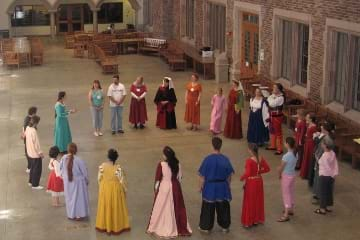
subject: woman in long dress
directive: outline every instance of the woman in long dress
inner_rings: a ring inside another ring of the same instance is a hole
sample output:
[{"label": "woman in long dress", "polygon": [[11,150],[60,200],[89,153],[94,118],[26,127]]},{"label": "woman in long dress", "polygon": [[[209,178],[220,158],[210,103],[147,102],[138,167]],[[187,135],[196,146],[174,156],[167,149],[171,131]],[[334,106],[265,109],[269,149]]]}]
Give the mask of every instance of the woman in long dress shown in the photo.
[{"label": "woman in long dress", "polygon": [[306,120],[308,125],[307,128],[305,136],[305,140],[303,158],[300,170],[300,175],[303,179],[307,179],[308,177],[309,170],[309,166],[313,156],[314,152],[314,147],[315,145],[313,137],[314,133],[317,132],[316,117],[314,113],[310,113],[306,115]]},{"label": "woman in long dress", "polygon": [[185,111],[185,115],[184,119],[186,123],[190,123],[191,124],[188,128],[188,130],[192,130],[197,131],[199,127],[200,123],[200,101],[202,89],[202,87],[200,83],[198,83],[199,78],[197,74],[195,74],[195,73],[191,75],[191,82],[190,82],[186,85],[185,100],[186,109]]},{"label": "woman in long dress", "polygon": [[105,232],[108,234],[119,234],[122,232],[130,230],[128,211],[126,199],[126,180],[124,172],[120,165],[115,163],[118,157],[117,151],[111,148],[108,152],[108,161],[101,164],[99,168],[98,177],[99,186],[98,205],[96,221],[96,229],[101,232]]},{"label": "woman in long dress", "polygon": [[250,100],[250,108],[248,126],[247,135],[247,139],[249,143],[256,143],[259,147],[264,145],[264,143],[269,141],[269,131],[268,127],[269,123],[269,112],[268,105],[267,101],[263,97],[261,91],[257,88],[255,91],[255,97]]},{"label": "woman in long dress", "polygon": [[180,236],[190,236],[192,232],[188,222],[185,206],[180,183],[182,176],[181,167],[178,160],[175,155],[175,153],[170,147],[166,146],[163,150],[163,158],[165,159],[158,164],[155,179],[155,199],[151,215],[149,224],[147,229],[147,233],[156,235],[156,236],[164,238],[174,238]]},{"label": "woman in long dress", "polygon": [[238,81],[233,81],[233,87],[230,91],[228,98],[228,106],[227,117],[224,132],[224,136],[228,138],[237,139],[241,139],[242,137],[242,127],[241,114],[241,110],[244,106],[243,89],[242,91],[241,83]]},{"label": "woman in long dress", "polygon": [[159,87],[155,97],[154,102],[157,106],[157,115],[156,126],[160,128],[161,129],[176,129],[177,127],[176,121],[175,108],[177,101],[177,100],[174,89],[174,85],[171,78],[167,77],[166,76],[163,80],[163,84]]},{"label": "woman in long dress", "polygon": [[263,182],[261,174],[266,173],[270,171],[269,165],[267,163],[264,158],[258,156],[258,149],[257,144],[249,143],[249,152],[251,157],[246,160],[245,167],[245,173],[241,176],[240,180],[244,181],[245,179],[243,200],[241,221],[243,226],[247,228],[255,225],[264,223],[265,219],[264,206],[264,197]]},{"label": "woman in long dress", "polygon": [[142,76],[139,76],[133,84],[131,85],[130,90],[132,98],[131,99],[130,107],[129,122],[134,125],[135,130],[136,129],[138,128],[143,129],[146,121],[148,120],[147,115],[147,111],[146,106],[145,97],[147,93],[147,88],[145,84]]},{"label": "woman in long dress", "polygon": [[61,175],[63,179],[64,185],[65,202],[66,206],[67,217],[72,220],[81,220],[86,219],[90,214],[89,205],[88,182],[89,184],[88,176],[88,172],[84,161],[76,156],[77,150],[77,145],[74,143],[70,143],[68,147],[68,154],[64,155],[61,160],[60,169]]},{"label": "woman in long dress", "polygon": [[226,106],[226,100],[224,96],[223,95],[223,88],[219,87],[216,94],[212,97],[211,103],[212,107],[211,118],[210,127],[210,131],[215,135],[220,134],[221,132],[221,126],[223,114],[225,110]]},{"label": "woman in long dress", "polygon": [[69,114],[74,113],[77,111],[75,109],[67,110],[65,105],[66,93],[67,92],[62,91],[58,93],[58,97],[57,102],[55,105],[55,118],[54,139],[54,145],[58,147],[61,153],[66,153],[68,145],[68,144],[72,142],[72,138],[69,124],[68,119]]}]

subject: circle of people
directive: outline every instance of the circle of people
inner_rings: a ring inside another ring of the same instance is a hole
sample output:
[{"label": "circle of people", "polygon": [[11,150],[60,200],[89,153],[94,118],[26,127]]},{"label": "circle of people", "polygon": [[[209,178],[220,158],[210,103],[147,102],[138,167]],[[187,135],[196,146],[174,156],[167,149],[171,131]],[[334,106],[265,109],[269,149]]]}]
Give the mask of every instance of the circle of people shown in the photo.
[{"label": "circle of people", "polygon": [[[333,189],[335,177],[339,172],[332,137],[333,125],[325,121],[318,129],[315,115],[299,108],[293,137],[287,137],[284,145],[287,149],[277,170],[280,181],[284,210],[277,222],[287,222],[294,213],[294,186],[296,175],[296,170],[300,169],[300,176],[308,180],[313,192],[314,203],[321,206],[313,212],[323,215],[330,213],[333,202]],[[211,101],[212,107],[210,129],[213,135],[212,142],[213,152],[204,159],[198,171],[199,177],[199,190],[202,194],[202,204],[198,230],[205,233],[210,233],[214,226],[215,212],[217,216],[217,222],[224,233],[228,232],[231,223],[230,212],[230,203],[232,198],[230,186],[234,170],[228,157],[221,153],[222,141],[217,135],[221,133],[221,125],[223,114],[227,111],[224,137],[242,139],[241,110],[244,106],[244,95],[240,81],[234,81],[227,100],[223,95],[222,88],[218,88]],[[264,195],[262,174],[271,171],[264,157],[259,156],[259,148],[269,141],[266,150],[275,151],[276,155],[283,155],[283,137],[282,128],[285,93],[281,84],[275,84],[271,95],[265,98],[259,88],[255,89],[254,97],[250,99],[250,106],[247,139],[249,155],[245,162],[245,170],[240,179],[244,184],[244,190],[241,223],[246,229],[264,223]],[[66,92],[59,92],[55,108],[55,117],[54,146],[49,149],[49,175],[46,189],[52,196],[52,206],[57,207],[63,206],[59,198],[64,195],[67,217],[72,220],[84,220],[90,216],[88,186],[89,182],[86,164],[77,154],[77,146],[72,140],[68,118],[76,109],[67,109],[65,104]],[[170,238],[181,236],[190,236],[192,232],[187,216],[181,188],[182,168],[172,147],[165,146],[162,152],[164,157],[157,165],[154,188],[155,198],[148,226],[147,233],[160,237]],[[107,156],[108,161],[101,164],[98,171],[99,194],[96,221],[96,230],[110,234],[119,234],[130,229],[129,217],[126,199],[127,183],[123,168],[117,163],[118,153],[115,149],[110,149]],[[36,107],[30,107],[24,121],[22,135],[25,145],[25,153],[28,162],[26,171],[29,175],[29,185],[35,190],[44,189],[39,184],[42,171],[42,161],[44,154],[40,146],[37,129],[40,120]],[[177,102],[173,81],[166,76],[157,91],[154,101],[157,107],[157,115],[156,126],[162,129],[176,129],[175,107]],[[143,129],[147,120],[145,97],[148,91],[142,77],[138,77],[130,87],[131,97],[129,121],[135,129]],[[187,130],[198,131],[200,123],[200,103],[202,87],[196,74],[192,74],[190,82],[186,86],[186,103],[185,122],[189,124]],[[108,89],[107,95],[110,101],[112,134],[123,134],[122,115],[126,91],[117,74]],[[101,135],[104,102],[105,98],[99,81],[95,80],[88,96],[93,122],[94,134],[97,138]]]}]

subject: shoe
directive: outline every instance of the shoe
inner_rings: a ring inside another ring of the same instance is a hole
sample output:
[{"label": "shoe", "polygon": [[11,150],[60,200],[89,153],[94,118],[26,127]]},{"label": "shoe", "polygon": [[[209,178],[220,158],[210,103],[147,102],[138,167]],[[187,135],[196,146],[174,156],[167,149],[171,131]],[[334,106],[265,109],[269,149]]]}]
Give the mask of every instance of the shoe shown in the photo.
[{"label": "shoe", "polygon": [[282,155],[284,153],[282,151],[280,152],[277,151],[273,154],[278,155]]},{"label": "shoe", "polygon": [[28,183],[28,186],[32,187],[32,184],[30,183]]},{"label": "shoe", "polygon": [[30,169],[26,169],[26,173],[30,173]]},{"label": "shoe", "polygon": [[98,132],[99,137],[100,136],[103,136],[103,133],[102,132]]},{"label": "shoe", "polygon": [[229,233],[229,228],[224,229],[226,228],[222,228],[222,232],[225,233]]},{"label": "shoe", "polygon": [[205,233],[209,233],[211,231],[207,230],[204,230],[200,228],[200,227],[199,225],[198,229],[200,232]]},{"label": "shoe", "polygon": [[140,129],[144,129],[146,127],[142,124],[140,124]]},{"label": "shoe", "polygon": [[117,131],[119,134],[123,134],[125,132],[123,130],[119,130]]},{"label": "shoe", "polygon": [[134,124],[134,129],[138,129],[137,124]]},{"label": "shoe", "polygon": [[32,189],[37,190],[41,190],[45,187],[43,187],[39,185],[40,186],[34,187],[32,187]]},{"label": "shoe", "polygon": [[98,137],[99,136],[98,132],[94,132],[94,136]]},{"label": "shoe", "polygon": [[112,135],[115,135],[117,133],[114,131],[112,131]]},{"label": "shoe", "polygon": [[264,148],[267,150],[277,150],[275,148],[269,147]]}]

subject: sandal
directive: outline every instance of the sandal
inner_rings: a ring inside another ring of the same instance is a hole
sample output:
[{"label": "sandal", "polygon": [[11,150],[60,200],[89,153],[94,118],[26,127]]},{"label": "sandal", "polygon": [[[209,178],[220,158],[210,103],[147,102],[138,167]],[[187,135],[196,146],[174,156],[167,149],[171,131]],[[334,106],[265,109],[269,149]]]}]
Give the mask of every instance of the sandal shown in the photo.
[{"label": "sandal", "polygon": [[290,218],[288,217],[283,216],[276,221],[278,222],[286,222],[290,220]]},{"label": "sandal", "polygon": [[315,214],[326,215],[326,210],[325,212],[321,211],[320,207],[318,210],[317,208],[314,212]]},{"label": "sandal", "polygon": [[[288,215],[293,216],[294,214],[294,212],[293,211],[289,211],[288,214]],[[281,212],[284,214],[285,212],[286,211]]]},{"label": "sandal", "polygon": [[332,211],[331,209],[325,208],[325,211],[329,213],[333,212]]}]

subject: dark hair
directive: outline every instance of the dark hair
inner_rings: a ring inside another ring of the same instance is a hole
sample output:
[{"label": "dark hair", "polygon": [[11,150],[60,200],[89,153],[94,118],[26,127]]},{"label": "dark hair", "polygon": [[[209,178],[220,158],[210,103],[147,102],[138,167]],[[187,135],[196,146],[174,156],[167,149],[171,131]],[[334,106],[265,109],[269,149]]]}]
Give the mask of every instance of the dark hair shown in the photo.
[{"label": "dark hair", "polygon": [[94,80],[93,83],[92,88],[94,91],[94,84],[98,84],[100,90],[101,89],[102,89],[101,85],[99,80]]},{"label": "dark hair", "polygon": [[28,111],[28,115],[33,115],[37,113],[37,107],[33,106],[29,108]]},{"label": "dark hair", "polygon": [[194,76],[196,79],[197,81],[199,79],[199,75],[196,73],[192,73],[191,77],[192,76]]},{"label": "dark hair", "polygon": [[119,75],[114,75],[113,78],[117,78],[115,79],[119,80]]},{"label": "dark hair", "polygon": [[40,117],[36,115],[35,115],[31,117],[29,124],[30,127],[36,126],[39,122],[40,121]]},{"label": "dark hair", "polygon": [[220,150],[222,146],[222,139],[218,137],[213,137],[212,140],[212,145],[214,149],[215,150],[220,151]]},{"label": "dark hair", "polygon": [[310,119],[312,123],[316,123],[316,114],[313,112],[309,112],[308,114]]},{"label": "dark hair", "polygon": [[291,149],[294,149],[295,145],[295,139],[292,137],[287,137],[286,140],[287,145],[288,144]]},{"label": "dark hair", "polygon": [[178,174],[179,170],[179,162],[175,155],[175,152],[169,146],[165,146],[163,150],[163,154],[164,154],[166,158],[166,162],[167,162],[172,172],[172,174],[176,176]]},{"label": "dark hair", "polygon": [[234,81],[232,82],[236,84],[235,85],[239,86],[240,83],[238,81]]},{"label": "dark hair", "polygon": [[56,146],[52,146],[49,150],[49,157],[52,158],[57,158],[58,154],[59,156],[60,151],[58,147]]},{"label": "dark hair", "polygon": [[276,85],[280,92],[284,95],[285,95],[284,88],[282,84],[280,83],[278,83],[274,84]]},{"label": "dark hair", "polygon": [[258,165],[259,167],[259,161],[258,148],[257,144],[253,143],[248,143],[248,147],[250,151],[254,154]]},{"label": "dark hair", "polygon": [[113,161],[113,165],[115,164],[116,160],[117,160],[119,155],[118,156],[118,152],[114,149],[109,149],[108,152],[108,158],[112,163]]},{"label": "dark hair", "polygon": [[73,170],[72,172],[73,166],[74,156],[77,152],[77,145],[74,143],[70,143],[68,146],[68,161],[67,166],[68,178],[71,183],[73,180]]},{"label": "dark hair", "polygon": [[171,82],[170,81],[169,79],[165,78],[164,77],[164,81],[167,83]]},{"label": "dark hair", "polygon": [[334,131],[335,129],[335,127],[333,123],[326,121],[322,124],[322,126],[323,128],[330,133]]},{"label": "dark hair", "polygon": [[57,101],[59,101],[63,99],[66,95],[66,92],[65,91],[61,91],[58,93],[58,97]]}]

